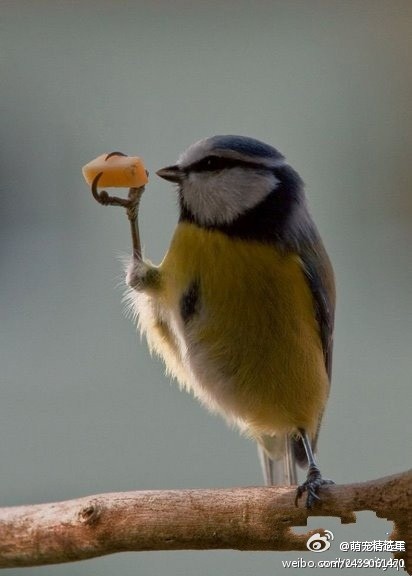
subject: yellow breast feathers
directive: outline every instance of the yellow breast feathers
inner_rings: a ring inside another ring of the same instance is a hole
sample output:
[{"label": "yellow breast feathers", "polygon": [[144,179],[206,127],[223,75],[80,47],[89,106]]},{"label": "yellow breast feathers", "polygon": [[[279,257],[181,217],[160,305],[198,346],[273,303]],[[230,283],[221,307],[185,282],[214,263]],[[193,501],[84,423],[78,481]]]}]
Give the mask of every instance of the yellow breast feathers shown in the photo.
[{"label": "yellow breast feathers", "polygon": [[271,434],[304,428],[313,436],[327,397],[328,383],[318,326],[315,315],[312,295],[302,268],[302,262],[296,254],[281,251],[272,245],[232,238],[218,231],[206,230],[189,223],[180,223],[177,228],[169,250],[159,268],[161,284],[147,298],[141,320],[142,328],[147,334],[149,343],[164,359],[169,369],[185,387],[189,388],[210,408],[224,414],[228,419],[236,422],[251,435]]}]

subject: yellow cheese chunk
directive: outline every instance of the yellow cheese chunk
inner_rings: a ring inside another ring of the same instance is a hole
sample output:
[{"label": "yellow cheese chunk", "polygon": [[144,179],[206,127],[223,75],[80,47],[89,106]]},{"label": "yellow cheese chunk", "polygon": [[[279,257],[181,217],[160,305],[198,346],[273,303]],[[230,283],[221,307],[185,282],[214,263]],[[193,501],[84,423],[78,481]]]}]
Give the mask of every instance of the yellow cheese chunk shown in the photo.
[{"label": "yellow cheese chunk", "polygon": [[103,172],[98,182],[98,187],[132,187],[136,188],[145,185],[148,181],[148,179],[144,165],[140,157],[126,156],[115,154],[103,154],[98,157],[87,164],[82,168],[83,175],[87,183],[91,185],[96,175]]}]

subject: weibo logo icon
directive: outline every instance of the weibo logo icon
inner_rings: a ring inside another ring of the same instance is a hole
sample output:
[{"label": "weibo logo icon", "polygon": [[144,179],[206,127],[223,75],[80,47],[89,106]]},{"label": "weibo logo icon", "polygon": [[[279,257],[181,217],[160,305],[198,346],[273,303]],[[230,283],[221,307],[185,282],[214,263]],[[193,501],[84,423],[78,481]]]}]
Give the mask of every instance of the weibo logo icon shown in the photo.
[{"label": "weibo logo icon", "polygon": [[335,538],[332,532],[328,530],[324,530],[322,536],[319,532],[312,535],[308,540],[306,544],[307,547],[310,551],[318,553],[319,552],[324,552],[328,550],[331,545],[331,541]]}]

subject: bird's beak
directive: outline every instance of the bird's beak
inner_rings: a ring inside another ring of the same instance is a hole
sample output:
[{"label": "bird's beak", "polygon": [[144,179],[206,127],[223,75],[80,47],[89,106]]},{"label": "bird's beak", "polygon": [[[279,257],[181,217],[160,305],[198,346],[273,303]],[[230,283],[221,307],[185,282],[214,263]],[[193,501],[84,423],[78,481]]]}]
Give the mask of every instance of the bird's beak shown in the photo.
[{"label": "bird's beak", "polygon": [[158,176],[168,181],[176,183],[181,183],[183,179],[184,175],[183,171],[179,167],[178,165],[172,165],[161,169],[156,172]]}]

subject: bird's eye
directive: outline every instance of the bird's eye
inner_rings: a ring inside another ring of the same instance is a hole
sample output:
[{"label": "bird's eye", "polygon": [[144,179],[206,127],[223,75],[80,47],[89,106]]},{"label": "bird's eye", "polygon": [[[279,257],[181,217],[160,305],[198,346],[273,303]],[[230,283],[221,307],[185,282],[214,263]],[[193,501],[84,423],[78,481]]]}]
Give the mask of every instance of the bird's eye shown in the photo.
[{"label": "bird's eye", "polygon": [[191,167],[193,171],[201,172],[202,171],[209,171],[220,170],[228,167],[227,159],[216,156],[208,156],[198,162]]}]

